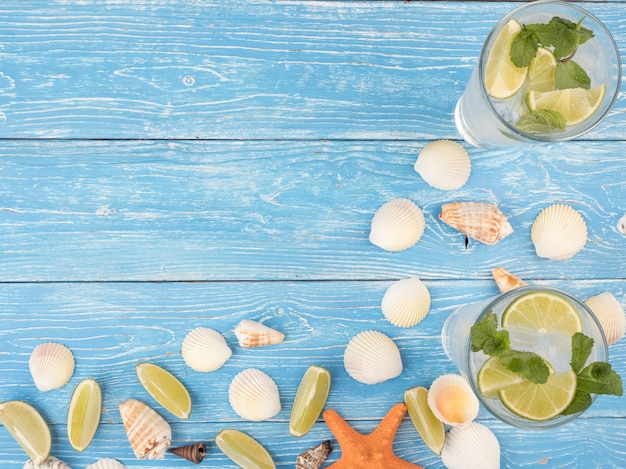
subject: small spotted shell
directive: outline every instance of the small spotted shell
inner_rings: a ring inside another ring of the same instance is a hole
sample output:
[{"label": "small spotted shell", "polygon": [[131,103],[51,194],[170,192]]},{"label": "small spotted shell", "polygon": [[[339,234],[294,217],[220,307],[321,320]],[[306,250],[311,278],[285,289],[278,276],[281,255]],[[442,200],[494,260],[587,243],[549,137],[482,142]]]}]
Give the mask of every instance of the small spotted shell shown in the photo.
[{"label": "small spotted shell", "polygon": [[281,408],[279,390],[276,384],[272,378],[260,369],[253,368],[249,368],[242,371],[233,378],[229,388],[229,401],[232,408],[238,415],[244,419],[252,421],[263,421],[272,418],[280,412]]},{"label": "small spotted shell", "polygon": [[221,333],[213,329],[205,327],[197,327],[189,332],[183,340],[181,350],[181,354],[186,364],[197,372],[211,372],[221,368],[226,361],[231,357],[232,351]]},{"label": "small spotted shell", "polygon": [[368,330],[359,333],[352,338],[345,349],[343,360],[346,371],[353,379],[365,384],[377,384],[396,377],[401,374],[403,367],[399,350],[394,341],[380,331]]},{"label": "small spotted shell", "polygon": [[430,294],[427,288],[419,278],[415,277],[410,277],[393,282],[386,291],[382,299],[381,309],[385,317],[394,325],[405,328],[414,326],[423,320],[429,311],[431,302]]},{"label": "small spotted shell", "polygon": [[54,342],[47,342],[39,345],[32,351],[29,360],[29,368],[37,389],[43,392],[60,388],[69,382],[74,372],[75,366],[75,361],[72,353],[69,348],[62,344]]},{"label": "small spotted shell", "polygon": [[420,152],[418,157],[414,165],[414,170],[431,186],[437,189],[444,190],[452,190],[461,188],[469,178],[471,170],[471,164],[469,154],[462,145],[457,142],[449,140],[438,140],[425,145]]},{"label": "small spotted shell", "polygon": [[371,222],[371,228],[369,238],[371,243],[387,251],[395,252],[405,250],[417,243],[423,234],[425,227],[425,220],[423,212],[415,203],[408,199],[404,198],[395,198],[382,205],[376,212]]},{"label": "small spotted shell", "polygon": [[332,448],[330,440],[326,440],[318,445],[303,452],[297,457],[296,462],[295,469],[317,469],[322,466],[328,457],[332,450]]},{"label": "small spotted shell", "polygon": [[432,384],[429,389],[427,399],[429,407],[435,416],[446,425],[454,426],[467,424],[475,419],[478,414],[479,408],[479,402],[470,385],[466,379],[459,375],[451,374],[439,376]]},{"label": "small spotted shell", "polygon": [[567,260],[583,249],[587,240],[587,227],[581,215],[570,206],[563,204],[555,204],[547,207],[540,212],[531,226],[531,240],[539,257],[555,260]]},{"label": "small spotted shell", "polygon": [[443,464],[449,469],[500,469],[500,446],[496,437],[490,429],[480,423],[472,422],[466,425],[453,427],[446,435],[444,445],[441,456]]},{"label": "small spotted shell", "polygon": [[608,344],[610,345],[620,340],[624,335],[626,327],[626,320],[625,313],[623,308],[614,295],[609,292],[604,292],[586,299],[585,303],[595,315],[602,327]]},{"label": "small spotted shell", "polygon": [[513,233],[513,229],[508,221],[506,216],[500,211],[496,205],[490,203],[476,202],[455,202],[442,205],[439,217],[443,222],[463,233],[469,237],[488,245],[493,245],[507,236]]},{"label": "small spotted shell", "polygon": [[247,348],[251,348],[277,344],[281,344],[284,339],[284,334],[259,322],[251,320],[242,320],[234,329],[235,334],[241,347]]}]

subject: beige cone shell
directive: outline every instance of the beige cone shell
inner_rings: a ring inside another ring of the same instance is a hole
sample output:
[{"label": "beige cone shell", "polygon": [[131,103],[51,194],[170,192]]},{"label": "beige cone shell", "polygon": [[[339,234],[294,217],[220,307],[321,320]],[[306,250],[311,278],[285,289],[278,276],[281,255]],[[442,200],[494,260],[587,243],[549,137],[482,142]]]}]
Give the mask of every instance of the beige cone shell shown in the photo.
[{"label": "beige cone shell", "polygon": [[429,389],[427,398],[429,407],[435,416],[446,425],[454,426],[467,424],[475,419],[478,414],[479,408],[479,402],[470,385],[466,379],[459,375],[451,374],[447,374],[439,377],[432,383]]},{"label": "beige cone shell", "polygon": [[205,327],[197,327],[189,332],[183,340],[181,350],[181,354],[186,364],[197,372],[210,372],[215,371],[223,366],[226,361],[231,357],[232,351],[221,333],[213,329]]},{"label": "beige cone shell", "polygon": [[244,419],[252,421],[263,421],[271,418],[277,415],[281,409],[279,390],[274,380],[262,370],[254,368],[249,368],[244,370],[235,376],[232,381],[229,388],[229,401],[232,408],[238,415]]},{"label": "beige cone shell", "polygon": [[399,350],[394,341],[380,331],[368,330],[359,333],[350,340],[344,353],[344,366],[348,374],[354,379],[365,384],[377,384],[396,377],[401,374],[403,367]]},{"label": "beige cone shell", "polygon": [[626,318],[624,310],[622,306],[611,292],[604,292],[586,299],[585,303],[594,314],[602,326],[607,342],[610,345],[615,343],[621,339],[624,335],[626,330]]},{"label": "beige cone shell", "polygon": [[427,314],[430,308],[431,300],[430,294],[427,288],[419,278],[414,277],[399,280],[391,284],[382,298],[381,309],[385,317],[393,324],[399,327],[405,328],[414,326],[423,320]]},{"label": "beige cone shell", "polygon": [[369,238],[371,243],[387,251],[395,252],[404,250],[409,248],[418,242],[424,232],[425,226],[425,220],[423,212],[415,203],[408,199],[404,198],[397,198],[389,201],[382,205],[376,212],[371,222],[371,228]]},{"label": "beige cone shell", "polygon": [[569,259],[583,249],[587,240],[587,227],[581,215],[570,206],[562,204],[555,204],[547,207],[540,212],[531,226],[531,240],[539,257],[560,261]]},{"label": "beige cone shell", "polygon": [[444,190],[453,190],[461,188],[466,183],[469,178],[471,170],[471,161],[468,153],[460,143],[449,140],[438,140],[425,145],[422,149],[414,165],[414,170],[431,186],[437,189]]},{"label": "beige cone shell", "polygon": [[95,462],[86,466],[86,469],[126,469],[125,465],[115,459],[111,458],[101,458]]},{"label": "beige cone shell", "polygon": [[121,404],[119,408],[129,442],[134,452],[135,456],[139,459],[163,459],[167,449],[170,445],[172,436],[170,425],[155,411],[143,402],[133,399],[129,399]]},{"label": "beige cone shell", "polygon": [[492,270],[492,275],[495,282],[498,288],[501,293],[505,293],[511,290],[527,285],[527,283],[518,277],[510,273],[502,267],[499,267]]},{"label": "beige cone shell", "polygon": [[505,216],[495,204],[479,202],[454,202],[442,205],[439,217],[443,222],[463,233],[471,238],[488,245],[493,245],[507,236],[513,233],[513,229]]},{"label": "beige cone shell", "polygon": [[235,327],[234,332],[238,340],[240,346],[246,348],[252,348],[284,343],[284,334],[259,322],[251,320],[243,320]]},{"label": "beige cone shell", "polygon": [[75,361],[72,353],[69,348],[62,344],[54,342],[47,342],[39,345],[32,351],[29,360],[29,368],[37,389],[43,392],[60,388],[69,382],[74,372],[75,366]]},{"label": "beige cone shell", "polygon": [[446,434],[445,440],[441,456],[443,464],[449,469],[500,469],[500,463],[501,454],[499,442],[496,437],[488,427],[476,422],[472,422],[467,425],[454,427]]}]

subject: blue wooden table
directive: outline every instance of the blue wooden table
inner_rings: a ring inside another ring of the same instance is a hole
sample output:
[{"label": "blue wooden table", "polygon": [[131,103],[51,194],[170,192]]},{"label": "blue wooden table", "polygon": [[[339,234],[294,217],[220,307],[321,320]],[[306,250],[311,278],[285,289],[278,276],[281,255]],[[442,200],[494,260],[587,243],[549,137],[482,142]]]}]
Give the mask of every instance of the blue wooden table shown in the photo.
[{"label": "blue wooden table", "polygon": [[[292,467],[299,452],[333,436],[321,420],[301,439],[288,436],[288,418],[299,380],[309,364],[323,365],[331,371],[333,382],[327,405],[346,417],[358,431],[369,433],[408,387],[429,385],[440,374],[456,372],[440,345],[441,324],[456,307],[497,294],[490,270],[500,265],[531,283],[561,287],[582,298],[608,290],[626,307],[626,238],[616,226],[626,211],[626,99],[623,91],[606,121],[582,140],[560,144],[491,150],[469,148],[473,171],[467,185],[454,192],[429,187],[411,167],[423,145],[437,139],[460,140],[453,122],[453,107],[464,89],[486,36],[499,17],[519,4],[506,2],[391,1],[325,2],[297,1],[31,1],[5,0],[0,7],[0,401],[22,399],[39,409],[52,428],[53,454],[78,469],[102,457],[114,457],[130,468],[190,467],[190,463],[170,455],[163,461],[137,461],[128,443],[117,406],[124,400],[137,397],[167,415],[139,384],[133,368],[140,361],[153,361],[175,374],[190,390],[194,408],[188,422],[169,417],[175,446],[203,440],[209,444],[205,467],[236,468],[214,445],[215,434],[226,427],[245,431],[264,445],[280,467]],[[508,427],[482,409],[477,420],[491,429],[500,441],[502,467],[626,468],[626,398],[601,396],[580,419],[554,430],[531,432]],[[586,247],[570,260],[560,262],[537,258],[530,239],[530,226],[542,207],[565,202],[580,212],[589,227]],[[348,376],[341,363],[345,346],[356,333],[370,328],[384,332],[398,344],[405,369],[399,377],[378,385],[362,385]],[[380,205],[395,197],[409,197],[425,211],[426,229],[419,243],[405,251],[390,254],[367,241],[372,216]],[[475,242],[437,220],[442,203],[460,200],[495,202],[508,216],[515,232],[493,247]],[[269,421],[254,423],[241,420],[228,404],[228,387],[234,375],[249,366],[264,370],[278,383],[283,410]],[[104,396],[102,421],[91,446],[83,453],[74,452],[67,440],[66,413],[73,387],[88,376],[100,381]],[[393,281],[410,276],[420,277],[431,293],[432,307],[425,321],[403,330],[385,320],[380,310],[381,297]],[[27,366],[32,348],[45,341],[64,342],[76,356],[76,371],[66,387],[41,394],[35,387]],[[223,332],[234,354],[216,373],[198,373],[186,366],[180,354],[182,338],[198,325]],[[398,456],[429,468],[444,467],[405,418],[393,444]],[[242,318],[260,321],[285,333],[283,345],[243,350],[232,332]],[[626,2],[581,3],[606,23],[626,59]],[[27,457],[4,428],[0,429],[0,467],[21,468]],[[610,359],[618,373],[626,378],[626,342],[610,346]],[[341,455],[337,444],[329,462]]]}]

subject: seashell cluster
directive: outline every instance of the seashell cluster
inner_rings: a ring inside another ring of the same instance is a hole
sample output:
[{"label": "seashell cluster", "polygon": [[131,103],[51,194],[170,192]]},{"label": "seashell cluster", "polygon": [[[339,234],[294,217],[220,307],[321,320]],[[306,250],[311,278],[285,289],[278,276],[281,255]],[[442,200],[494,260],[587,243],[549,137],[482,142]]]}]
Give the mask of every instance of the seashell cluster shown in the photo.
[{"label": "seashell cluster", "polygon": [[146,404],[140,401],[133,399],[129,399],[121,404],[119,408],[123,423],[126,431],[127,437],[135,455],[139,459],[163,459],[166,451],[170,445],[172,436],[170,426],[159,414]]},{"label": "seashell cluster", "polygon": [[254,368],[249,368],[242,371],[233,378],[229,388],[229,402],[234,411],[241,417],[247,420],[254,421],[262,421],[273,417],[279,413],[281,409],[280,399],[278,387],[272,378],[261,370]]},{"label": "seashell cluster", "polygon": [[377,384],[396,377],[401,374],[403,367],[399,350],[394,341],[380,331],[368,330],[359,333],[351,339],[346,348],[343,359],[345,369],[352,378],[364,384]]},{"label": "seashell cluster", "polygon": [[235,334],[241,347],[250,348],[277,344],[281,344],[284,339],[284,334],[259,322],[251,320],[242,320],[234,329]]},{"label": "seashell cluster", "polygon": [[600,323],[605,335],[608,344],[611,345],[618,341],[624,336],[626,329],[626,316],[623,308],[614,295],[609,292],[604,292],[586,299],[585,303],[594,314]]},{"label": "seashell cluster", "polygon": [[95,462],[86,466],[86,469],[126,469],[126,466],[118,461],[112,458],[101,458]]},{"label": "seashell cluster", "polygon": [[508,291],[527,285],[525,281],[510,273],[502,267],[499,267],[492,270],[492,275],[495,282],[498,288],[501,293],[505,293]]},{"label": "seashell cluster", "polygon": [[74,372],[75,366],[75,361],[72,352],[64,345],[60,343],[50,342],[46,342],[35,347],[31,353],[29,360],[29,369],[38,390],[44,392],[51,390],[60,388],[69,382]]},{"label": "seashell cluster", "polygon": [[430,308],[431,300],[429,291],[420,279],[416,277],[410,277],[393,282],[386,291],[382,299],[381,308],[384,316],[394,325],[405,328],[414,326],[424,319]]},{"label": "seashell cluster", "polygon": [[503,214],[495,204],[479,202],[455,202],[442,205],[439,217],[443,222],[468,236],[468,237],[488,245],[493,245],[507,236],[513,233],[513,229],[508,221],[507,217]]},{"label": "seashell cluster", "polygon": [[454,427],[447,433],[441,456],[443,464],[449,469],[500,469],[500,446],[496,437],[490,429],[479,423],[473,422],[466,425]]},{"label": "seashell cluster", "polygon": [[462,145],[457,142],[449,140],[438,140],[425,145],[420,152],[418,157],[414,165],[414,170],[431,186],[437,189],[444,190],[452,190],[461,188],[469,178],[471,170],[471,161],[468,153]]},{"label": "seashell cluster", "polygon": [[47,459],[43,464],[36,464],[33,460],[28,460],[24,465],[22,469],[71,469],[71,467],[67,464],[57,458],[52,456]]},{"label": "seashell cluster", "polygon": [[408,199],[404,198],[395,198],[382,205],[376,212],[371,222],[371,227],[369,238],[371,243],[387,251],[395,252],[405,250],[417,243],[423,234],[425,227],[425,220],[423,212],[415,203]]},{"label": "seashell cluster", "polygon": [[332,448],[330,440],[326,440],[318,445],[303,452],[296,459],[295,469],[317,469],[322,466],[328,457],[332,450]]},{"label": "seashell cluster", "polygon": [[478,414],[479,408],[479,402],[470,385],[466,379],[459,375],[451,374],[447,374],[439,377],[432,383],[429,389],[427,397],[428,405],[435,416],[446,425],[455,426],[467,424],[475,419]]},{"label": "seashell cluster", "polygon": [[185,337],[182,342],[181,354],[186,364],[197,372],[211,372],[221,368],[226,361],[231,357],[232,351],[221,333],[213,329],[205,327],[197,327],[189,332]]},{"label": "seashell cluster", "polygon": [[543,209],[535,219],[531,227],[531,240],[539,257],[555,260],[567,260],[583,249],[587,240],[587,227],[581,215],[570,206],[563,204],[554,204]]},{"label": "seashell cluster", "polygon": [[179,447],[171,448],[168,451],[176,455],[193,463],[197,464],[201,463],[204,459],[206,455],[206,442],[199,442]]}]

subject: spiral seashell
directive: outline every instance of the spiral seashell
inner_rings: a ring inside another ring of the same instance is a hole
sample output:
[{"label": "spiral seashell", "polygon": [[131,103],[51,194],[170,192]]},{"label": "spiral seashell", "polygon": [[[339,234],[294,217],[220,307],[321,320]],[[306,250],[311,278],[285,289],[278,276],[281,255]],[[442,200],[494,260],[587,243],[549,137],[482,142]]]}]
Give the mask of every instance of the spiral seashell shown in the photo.
[{"label": "spiral seashell", "polygon": [[425,219],[422,211],[415,203],[408,199],[404,198],[395,198],[382,205],[376,212],[371,222],[371,227],[369,238],[371,243],[385,250],[394,252],[404,250],[412,246],[418,242],[424,232],[425,226]]},{"label": "spiral seashell", "polygon": [[468,236],[468,237],[488,245],[493,245],[512,233],[513,229],[509,223],[506,216],[500,211],[496,205],[490,203],[476,202],[455,202],[442,205],[439,217],[443,222]]},{"label": "spiral seashell", "polygon": [[587,240],[587,227],[581,215],[570,206],[562,204],[555,204],[547,207],[541,211],[534,221],[531,228],[531,240],[539,257],[555,260],[567,260],[583,249]]},{"label": "spiral seashell", "polygon": [[425,145],[420,152],[418,157],[414,165],[414,170],[431,186],[437,189],[444,190],[452,190],[461,188],[469,178],[471,170],[471,161],[468,153],[462,145],[457,142],[449,140],[438,140]]},{"label": "spiral seashell", "polygon": [[211,372],[221,368],[226,361],[231,357],[232,351],[228,345],[223,335],[213,329],[205,327],[197,327],[189,332],[183,340],[181,350],[181,354],[186,364],[197,372]]},{"label": "spiral seashell", "polygon": [[155,411],[143,402],[133,399],[129,399],[121,404],[119,408],[129,442],[134,452],[135,456],[139,459],[163,459],[166,451],[171,442],[171,429],[168,423]]},{"label": "spiral seashell", "polygon": [[416,277],[412,277],[399,280],[391,284],[385,293],[382,299],[381,308],[384,316],[394,325],[405,328],[414,326],[424,319],[430,308],[431,300],[429,291],[420,279]]},{"label": "spiral seashell", "polygon": [[326,440],[318,445],[303,452],[296,459],[295,469],[317,469],[321,467],[328,457],[328,455],[332,452],[332,448],[330,440]]},{"label": "spiral seashell", "polygon": [[229,388],[229,401],[234,411],[241,417],[247,420],[254,421],[262,421],[272,418],[280,412],[281,408],[279,392],[277,385],[271,377],[261,370],[254,368],[249,368],[244,370],[235,376],[232,381]]},{"label": "spiral seashell", "polygon": [[120,462],[112,458],[101,458],[95,462],[86,466],[86,469],[126,469],[126,466]]},{"label": "spiral seashell", "polygon": [[510,273],[502,267],[497,268],[492,270],[492,275],[500,292],[505,293],[508,291],[527,285],[523,280],[514,275]]},{"label": "spiral seashell", "polygon": [[72,353],[69,348],[62,344],[53,342],[46,342],[35,347],[30,356],[29,361],[29,369],[38,390],[44,392],[51,390],[60,388],[69,382],[73,374],[75,367],[75,361]]},{"label": "spiral seashell", "polygon": [[204,459],[206,455],[206,442],[199,442],[179,447],[171,448],[168,451],[172,453],[193,463],[197,464],[201,463]]},{"label": "spiral seashell", "polygon": [[479,409],[479,402],[467,380],[459,375],[447,374],[439,377],[432,383],[429,389],[427,397],[428,405],[435,416],[446,425],[454,426],[467,424],[477,417]]},{"label": "spiral seashell", "polygon": [[473,422],[463,426],[454,427],[447,433],[441,456],[443,464],[449,469],[500,469],[500,446],[496,437],[490,429],[479,423]]},{"label": "spiral seashell", "polygon": [[282,343],[284,339],[284,334],[259,322],[250,320],[242,320],[234,329],[235,334],[241,347],[250,348],[278,344]]},{"label": "spiral seashell", "polygon": [[586,299],[585,303],[594,314],[600,323],[604,332],[608,344],[610,345],[618,341],[624,336],[626,329],[626,316],[623,308],[614,295],[609,292],[604,292]]},{"label": "spiral seashell", "polygon": [[365,384],[377,384],[396,377],[401,374],[403,367],[399,350],[394,341],[380,331],[368,330],[359,333],[351,339],[346,348],[343,359],[346,372],[354,379]]},{"label": "spiral seashell", "polygon": [[71,469],[71,467],[67,464],[57,458],[52,456],[47,459],[43,464],[38,465],[33,460],[29,460],[24,464],[23,469]]}]

